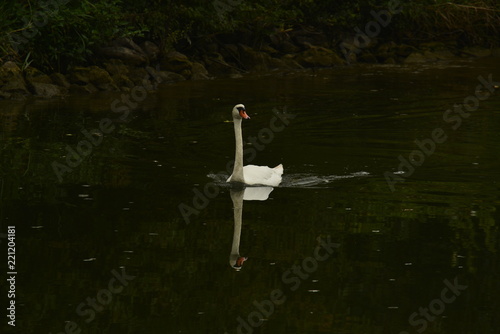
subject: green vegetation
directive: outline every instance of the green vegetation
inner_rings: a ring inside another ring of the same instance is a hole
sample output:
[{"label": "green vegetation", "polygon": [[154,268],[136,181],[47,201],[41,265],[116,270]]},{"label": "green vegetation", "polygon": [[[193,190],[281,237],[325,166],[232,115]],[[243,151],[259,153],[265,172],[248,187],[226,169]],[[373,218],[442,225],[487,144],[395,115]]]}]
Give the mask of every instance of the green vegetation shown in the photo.
[{"label": "green vegetation", "polygon": [[[334,43],[341,43],[341,36],[354,35],[354,28],[359,27],[362,31],[365,24],[372,20],[371,11],[380,11],[388,8],[389,0],[257,0],[253,1],[235,0],[181,0],[20,0],[0,3],[0,62],[14,60],[20,64],[32,62],[34,66],[47,70],[64,71],[69,65],[89,63],[94,59],[96,47],[106,44],[118,37],[130,36],[136,39],[155,41],[163,51],[173,48],[179,42],[189,43],[196,40],[227,34],[241,34],[250,35],[253,41],[262,41],[272,32],[308,26],[327,32]],[[436,41],[452,41],[460,46],[466,45],[495,46],[500,45],[500,4],[495,0],[424,0],[420,1],[399,1],[403,6],[403,12],[393,17],[391,24],[385,28],[380,37],[386,40],[411,44]]]}]

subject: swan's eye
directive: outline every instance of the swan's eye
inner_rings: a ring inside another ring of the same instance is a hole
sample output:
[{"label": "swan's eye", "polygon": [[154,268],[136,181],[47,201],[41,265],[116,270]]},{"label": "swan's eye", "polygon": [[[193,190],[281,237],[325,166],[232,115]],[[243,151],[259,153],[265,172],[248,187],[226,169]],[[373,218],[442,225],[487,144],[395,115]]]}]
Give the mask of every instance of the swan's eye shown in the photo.
[{"label": "swan's eye", "polygon": [[238,107],[237,109],[239,112],[244,111],[246,110],[242,107]]}]

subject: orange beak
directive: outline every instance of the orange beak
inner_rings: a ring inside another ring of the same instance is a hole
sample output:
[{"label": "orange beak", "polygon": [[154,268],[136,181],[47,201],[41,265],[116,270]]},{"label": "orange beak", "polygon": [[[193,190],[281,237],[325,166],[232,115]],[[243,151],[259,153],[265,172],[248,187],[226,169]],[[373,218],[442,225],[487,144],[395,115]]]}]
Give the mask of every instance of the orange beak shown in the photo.
[{"label": "orange beak", "polygon": [[242,118],[245,119],[249,119],[251,118],[247,115],[245,110],[243,108],[239,113]]},{"label": "orange beak", "polygon": [[245,257],[239,257],[236,262],[236,266],[239,267],[240,267],[243,265],[243,261],[244,262],[249,258]]}]

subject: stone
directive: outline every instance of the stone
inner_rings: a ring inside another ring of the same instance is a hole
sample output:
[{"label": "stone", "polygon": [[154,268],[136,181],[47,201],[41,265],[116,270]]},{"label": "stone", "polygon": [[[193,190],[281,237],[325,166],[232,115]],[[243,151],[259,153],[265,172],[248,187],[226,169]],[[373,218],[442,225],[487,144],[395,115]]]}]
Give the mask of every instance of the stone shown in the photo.
[{"label": "stone", "polygon": [[427,60],[427,59],[422,52],[412,52],[404,61],[404,63],[409,64],[421,63],[425,63]]},{"label": "stone", "polygon": [[38,82],[34,82],[32,83],[34,94],[37,96],[45,98],[49,98],[56,97],[64,95],[63,94],[60,87],[56,85],[48,83]]},{"label": "stone", "polygon": [[358,61],[363,63],[374,64],[378,63],[377,57],[376,57],[372,54],[368,52],[364,52],[360,55],[359,55],[357,59]]},{"label": "stone", "polygon": [[300,51],[300,48],[296,46],[296,45],[289,41],[284,41],[277,45],[276,44],[277,49],[284,53],[295,53]]},{"label": "stone", "polygon": [[6,61],[0,68],[0,85],[3,92],[10,93],[16,93],[16,95],[28,95],[30,94],[25,81],[21,70],[15,63],[11,61]]},{"label": "stone", "polygon": [[89,77],[88,74],[90,70],[89,68],[85,67],[76,67],[72,68],[68,76],[68,79],[71,84],[84,85],[90,83]]},{"label": "stone", "polygon": [[110,90],[117,91],[118,89],[113,79],[110,75],[105,69],[95,66],[88,67],[76,67],[72,69],[68,77],[71,83],[84,86],[88,84],[92,84],[92,85],[100,90],[106,91]]},{"label": "stone", "polygon": [[206,69],[204,65],[198,62],[193,62],[192,65],[192,69],[191,80],[205,80],[210,79],[208,70]]},{"label": "stone", "polygon": [[228,64],[220,53],[212,53],[204,56],[204,62],[207,69],[211,74],[216,75],[227,75],[236,73],[240,73],[235,67]]},{"label": "stone", "polygon": [[187,58],[187,56],[181,53],[176,51],[172,51],[165,55],[164,59],[160,63],[162,70],[172,71],[183,75],[187,77],[191,76],[192,65],[191,61]]},{"label": "stone", "polygon": [[245,68],[249,70],[260,72],[268,71],[270,66],[271,60],[271,56],[264,52],[256,51],[252,48],[248,46],[243,44],[239,44],[238,47],[239,47],[240,61]]},{"label": "stone", "polygon": [[150,66],[146,66],[148,67],[145,67],[146,72],[149,73],[150,77],[157,83],[161,83],[162,82],[162,78],[159,76],[158,72],[159,71],[154,68]]},{"label": "stone", "polygon": [[26,81],[30,84],[37,83],[42,83],[53,84],[53,80],[49,76],[37,69],[32,67],[28,67],[24,72],[24,76]]},{"label": "stone", "polygon": [[130,37],[122,37],[115,39],[112,43],[111,42],[112,46],[123,47],[133,50],[140,54],[145,54],[143,49],[136,44]]},{"label": "stone", "polygon": [[181,75],[173,72],[163,71],[156,70],[155,68],[151,67],[145,67],[146,70],[154,81],[155,84],[163,83],[164,82],[169,83],[181,81],[185,80],[185,78]]},{"label": "stone", "polygon": [[271,57],[269,60],[269,67],[272,69],[290,69],[290,67],[282,60],[278,58]]},{"label": "stone", "polygon": [[144,68],[130,68],[129,71],[128,75],[129,79],[133,82],[135,86],[143,86],[146,81],[150,79],[150,75],[146,69]]},{"label": "stone", "polygon": [[103,47],[98,50],[104,56],[111,58],[120,59],[126,64],[137,66],[145,65],[148,61],[147,57],[142,51],[140,52],[136,51],[136,50],[121,46],[111,46],[107,47]]},{"label": "stone", "polygon": [[0,100],[6,99],[10,99],[12,96],[12,94],[7,92],[2,91],[1,89],[0,92]]},{"label": "stone", "polygon": [[268,45],[263,45],[260,49],[260,51],[264,52],[272,56],[276,56],[280,53],[276,49]]},{"label": "stone", "polygon": [[94,93],[95,93],[99,90],[96,87],[91,84],[82,85],[72,84],[69,89],[69,93],[76,95],[86,95]]},{"label": "stone", "polygon": [[384,64],[391,65],[393,65],[397,63],[397,62],[394,58],[390,57],[392,58],[388,58],[384,60]]},{"label": "stone", "polygon": [[234,44],[226,44],[220,47],[220,53],[225,60],[231,60],[238,61],[240,58],[240,54],[238,45]]},{"label": "stone", "polygon": [[160,54],[160,49],[155,43],[148,41],[146,41],[141,45],[142,49],[147,56],[149,58],[150,62],[155,61],[157,60]]},{"label": "stone", "polygon": [[108,62],[105,63],[105,69],[112,75],[117,75],[117,74],[121,75],[125,75],[129,73],[129,70],[130,66],[124,65],[122,61],[117,59],[113,59]]},{"label": "stone", "polygon": [[415,47],[408,45],[403,44],[398,46],[394,49],[396,49],[396,53],[398,56],[407,57],[413,52],[417,51],[417,49]]},{"label": "stone", "polygon": [[91,66],[88,74],[90,83],[91,83],[95,86],[100,90],[107,91],[111,90],[115,91],[119,90],[114,81],[110,75],[107,71],[99,67],[95,66]]},{"label": "stone", "polygon": [[490,49],[483,48],[474,46],[475,47],[469,47],[465,48],[462,50],[461,51],[462,54],[469,57],[480,58],[486,57],[491,55],[492,54]]},{"label": "stone", "polygon": [[305,67],[331,67],[337,65],[343,65],[345,61],[333,51],[322,47],[311,47],[311,48],[303,52],[296,56],[296,61],[300,64]]},{"label": "stone", "polygon": [[304,67],[298,63],[295,59],[295,56],[291,54],[287,54],[282,57],[281,56],[281,60],[287,68],[292,69],[303,69]]},{"label": "stone", "polygon": [[440,51],[433,51],[415,52],[411,53],[404,61],[404,63],[409,64],[422,63],[439,61],[446,60],[451,60],[457,57],[450,51],[448,50],[444,50]]},{"label": "stone", "polygon": [[66,78],[63,74],[57,72],[50,75],[51,78],[53,83],[57,85],[65,88],[69,88],[70,86],[70,84]]},{"label": "stone", "polygon": [[162,78],[162,82],[167,83],[172,83],[186,80],[185,77],[177,73],[166,71],[158,71],[158,75]]},{"label": "stone", "polygon": [[324,32],[318,31],[311,29],[301,29],[299,30],[295,30],[290,32],[289,34],[291,38],[295,43],[295,44],[303,47],[308,48],[312,46],[316,46],[327,47],[328,45],[328,39]]},{"label": "stone", "polygon": [[126,88],[132,88],[135,86],[134,84],[127,75],[123,74],[116,74],[112,76],[112,77],[116,85],[123,91],[125,87]]}]

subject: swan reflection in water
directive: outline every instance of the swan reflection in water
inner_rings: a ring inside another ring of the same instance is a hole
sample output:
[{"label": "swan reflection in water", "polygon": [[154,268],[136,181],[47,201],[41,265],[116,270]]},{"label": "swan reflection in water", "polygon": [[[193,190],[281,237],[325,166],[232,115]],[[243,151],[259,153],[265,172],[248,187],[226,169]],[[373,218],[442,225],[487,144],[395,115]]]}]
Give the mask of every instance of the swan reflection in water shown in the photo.
[{"label": "swan reflection in water", "polygon": [[234,217],[234,229],[231,253],[229,259],[229,263],[231,267],[238,271],[242,268],[243,264],[248,258],[239,255],[239,250],[242,224],[243,202],[245,200],[257,200],[264,201],[268,199],[269,195],[274,189],[273,187],[247,187],[242,189],[230,189],[230,195],[233,203]]}]

